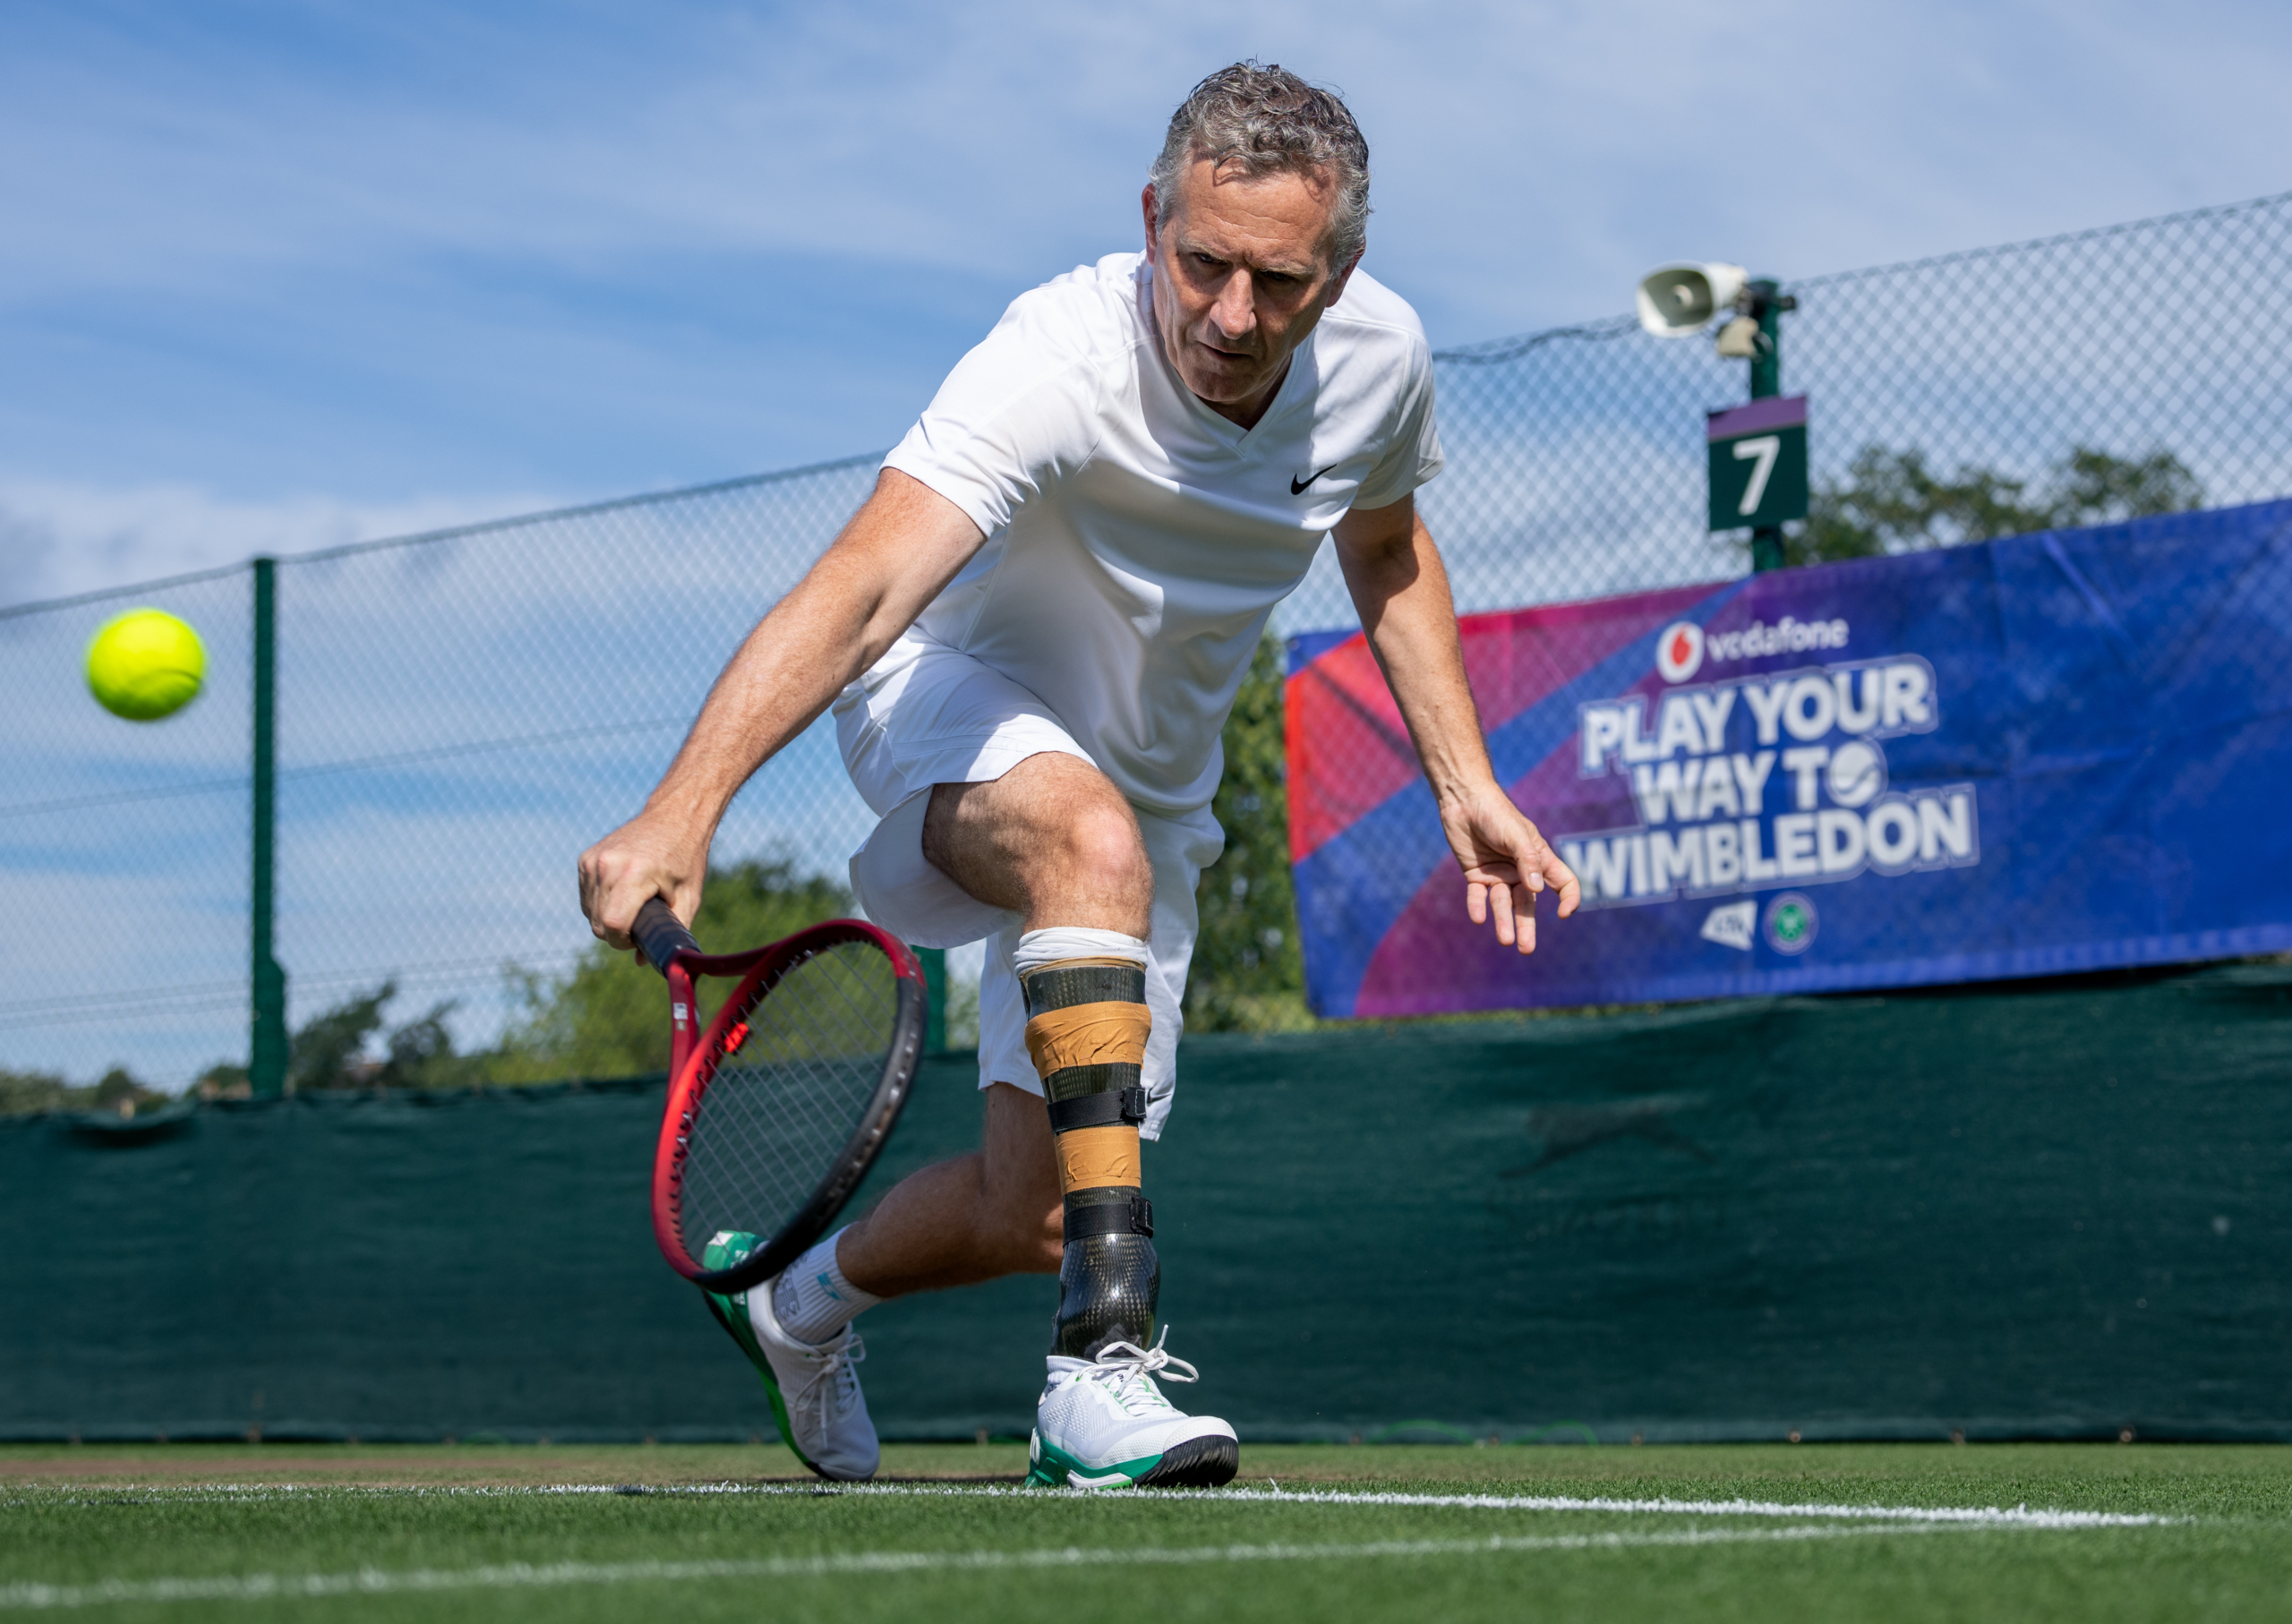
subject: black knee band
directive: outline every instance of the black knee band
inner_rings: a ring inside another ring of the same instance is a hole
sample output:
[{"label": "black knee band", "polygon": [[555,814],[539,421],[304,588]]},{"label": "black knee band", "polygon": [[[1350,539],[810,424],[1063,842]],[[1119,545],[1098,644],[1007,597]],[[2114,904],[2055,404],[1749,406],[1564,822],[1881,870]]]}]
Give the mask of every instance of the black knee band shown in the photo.
[{"label": "black knee band", "polygon": [[1150,1238],[1154,1232],[1151,1202],[1138,1190],[1117,1186],[1074,1192],[1065,1198],[1064,1211],[1064,1239],[1068,1243],[1096,1234],[1133,1234]]},{"label": "black knee band", "polygon": [[1142,1123],[1147,1115],[1148,1096],[1144,1087],[1131,1087],[1116,1090],[1096,1091],[1062,1098],[1051,1098],[1048,1107],[1051,1126],[1056,1134],[1079,1128]]},{"label": "black knee band", "polygon": [[1123,963],[1088,962],[1055,965],[1023,975],[1022,987],[1027,1013],[1030,1016],[1051,1010],[1103,1002],[1145,1003],[1145,972],[1143,967]]},{"label": "black knee band", "polygon": [[1053,1103],[1114,1092],[1142,1085],[1142,1066],[1118,1062],[1063,1067],[1044,1080],[1046,1099]]}]

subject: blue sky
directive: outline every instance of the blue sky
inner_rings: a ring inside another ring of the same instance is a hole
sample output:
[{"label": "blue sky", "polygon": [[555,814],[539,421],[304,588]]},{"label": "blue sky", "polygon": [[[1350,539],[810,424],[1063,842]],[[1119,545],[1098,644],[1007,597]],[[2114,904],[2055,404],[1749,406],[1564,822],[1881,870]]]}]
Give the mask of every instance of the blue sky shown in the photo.
[{"label": "blue sky", "polygon": [[1346,92],[1372,141],[1377,177],[1369,268],[1415,302],[1437,343],[1465,343],[1624,309],[1636,274],[1668,257],[1731,257],[1785,277],[1854,267],[2251,196],[2292,187],[2292,8],[2256,4],[1381,4],[939,5],[227,4],[10,0],[0,37],[0,603],[51,595],[242,557],[831,457],[889,443],[1012,295],[1082,260],[1134,245],[1137,186],[1170,107],[1201,73],[1243,54],[1280,62]]}]

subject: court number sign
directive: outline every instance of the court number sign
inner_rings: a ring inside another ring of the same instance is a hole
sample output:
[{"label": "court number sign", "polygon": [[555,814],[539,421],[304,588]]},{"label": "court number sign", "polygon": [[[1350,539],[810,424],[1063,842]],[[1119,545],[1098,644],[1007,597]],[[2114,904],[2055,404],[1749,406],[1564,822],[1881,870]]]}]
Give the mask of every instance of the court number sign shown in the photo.
[{"label": "court number sign", "polygon": [[1807,396],[1757,399],[1745,406],[1715,412],[1708,415],[1709,528],[1714,531],[1774,526],[1806,517],[1808,507]]}]

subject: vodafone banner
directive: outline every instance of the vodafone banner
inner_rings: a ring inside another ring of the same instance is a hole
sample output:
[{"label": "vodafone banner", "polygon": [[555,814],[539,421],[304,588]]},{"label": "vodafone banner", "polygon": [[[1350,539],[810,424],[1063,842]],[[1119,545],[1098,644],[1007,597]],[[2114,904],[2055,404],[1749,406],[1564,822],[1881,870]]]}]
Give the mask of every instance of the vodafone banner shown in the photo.
[{"label": "vodafone banner", "polygon": [[2292,948],[2292,503],[2278,501],[1464,620],[1467,662],[1499,777],[1579,876],[1586,906],[1567,922],[1540,907],[1540,951],[1525,960],[1464,925],[1462,886],[1396,707],[1359,633],[1293,637],[1287,700],[1291,848],[1312,1005],[1324,1016],[1376,1016],[1897,986],[2229,956]]}]

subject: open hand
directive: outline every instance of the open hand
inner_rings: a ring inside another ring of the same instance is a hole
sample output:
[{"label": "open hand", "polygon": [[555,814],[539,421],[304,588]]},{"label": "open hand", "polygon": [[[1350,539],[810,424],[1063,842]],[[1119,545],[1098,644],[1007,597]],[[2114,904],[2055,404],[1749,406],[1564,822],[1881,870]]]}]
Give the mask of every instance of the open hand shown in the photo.
[{"label": "open hand", "polygon": [[1467,912],[1475,927],[1493,920],[1497,940],[1526,954],[1535,948],[1535,895],[1548,888],[1559,893],[1558,917],[1566,918],[1577,910],[1580,898],[1578,879],[1529,821],[1492,782],[1482,793],[1441,808],[1443,829],[1462,868],[1467,885]]}]

